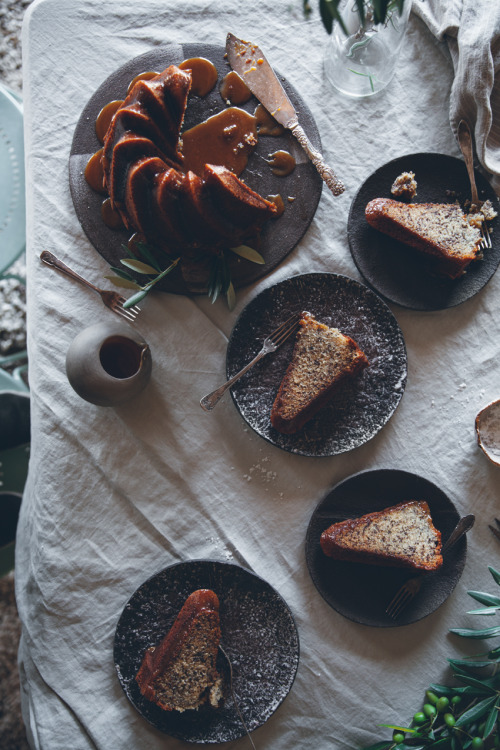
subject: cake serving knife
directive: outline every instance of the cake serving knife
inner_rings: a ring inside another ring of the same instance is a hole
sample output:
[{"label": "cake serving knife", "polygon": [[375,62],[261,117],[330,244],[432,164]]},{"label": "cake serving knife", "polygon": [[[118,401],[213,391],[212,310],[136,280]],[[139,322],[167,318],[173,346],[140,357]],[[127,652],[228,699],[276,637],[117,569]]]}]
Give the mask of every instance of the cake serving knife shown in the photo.
[{"label": "cake serving knife", "polygon": [[302,147],[322,178],[334,195],[340,195],[345,189],[344,185],[334,172],[325,162],[321,153],[312,146],[303,128],[299,123],[297,114],[290,100],[272,68],[259,47],[254,44],[239,39],[229,32],[226,39],[226,50],[229,62],[234,71],[238,73],[250,90],[280,125],[291,131]]}]

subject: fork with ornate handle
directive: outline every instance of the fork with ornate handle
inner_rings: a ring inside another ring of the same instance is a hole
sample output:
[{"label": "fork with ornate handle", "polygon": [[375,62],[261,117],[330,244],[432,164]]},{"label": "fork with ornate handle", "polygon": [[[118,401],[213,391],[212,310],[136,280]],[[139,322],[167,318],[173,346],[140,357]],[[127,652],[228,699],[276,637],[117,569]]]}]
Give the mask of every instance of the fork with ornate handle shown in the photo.
[{"label": "fork with ornate handle", "polygon": [[58,270],[73,279],[88,287],[99,294],[104,304],[114,312],[129,322],[133,322],[141,309],[136,305],[128,309],[124,309],[123,305],[127,300],[117,292],[100,289],[74,271],[50,252],[44,249],[39,258],[46,264]]},{"label": "fork with ornate handle", "polygon": [[[396,619],[401,614],[403,610],[419,591],[425,574],[420,574],[405,582],[398,591],[388,606],[386,612],[392,619]],[[472,513],[461,518],[445,543],[442,548],[442,554],[448,550],[466,533],[471,529],[475,521],[475,517]]]},{"label": "fork with ornate handle", "polygon": [[[460,120],[458,127],[458,138],[459,144],[466,166],[471,186],[471,202],[479,209],[482,203],[479,199],[474,172],[473,155],[472,136],[470,128],[468,124],[465,120]],[[481,236],[482,234],[481,248],[492,248],[492,243],[488,228],[485,225],[484,220],[481,225]]]},{"label": "fork with ornate handle", "polygon": [[259,361],[268,354],[275,351],[297,330],[300,318],[300,314],[296,313],[283,323],[265,339],[261,349],[253,359],[235,375],[225,383],[214,391],[200,399],[200,406],[206,411],[212,410],[229,388],[255,365]]}]

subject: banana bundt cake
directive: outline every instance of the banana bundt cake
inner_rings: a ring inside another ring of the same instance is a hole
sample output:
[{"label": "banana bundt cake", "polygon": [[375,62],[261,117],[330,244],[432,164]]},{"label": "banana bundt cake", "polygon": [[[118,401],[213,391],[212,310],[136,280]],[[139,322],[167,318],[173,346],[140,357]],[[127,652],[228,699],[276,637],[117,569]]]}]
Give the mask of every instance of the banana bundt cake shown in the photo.
[{"label": "banana bundt cake", "polygon": [[315,320],[310,313],[304,312],[301,318],[291,361],[281,383],[271,411],[270,419],[274,428],[285,434],[293,434],[302,428],[330,399],[342,381],[355,375],[369,364],[365,355],[353,339],[341,333],[338,329],[329,327]]},{"label": "banana bundt cake", "polygon": [[423,571],[437,570],[443,563],[441,551],[441,533],[434,526],[428,504],[424,501],[406,501],[386,509],[336,523],[332,525],[322,533],[320,540],[321,547],[325,555],[338,560],[358,562],[393,567],[410,568]]},{"label": "banana bundt cake", "polygon": [[188,597],[169,632],[158,646],[149,648],[146,652],[136,678],[141,694],[164,710],[181,712],[196,709],[206,703],[213,707],[217,707],[222,699],[222,679],[217,671],[216,662],[220,638],[219,603],[218,598],[212,590],[201,589],[194,592]]}]

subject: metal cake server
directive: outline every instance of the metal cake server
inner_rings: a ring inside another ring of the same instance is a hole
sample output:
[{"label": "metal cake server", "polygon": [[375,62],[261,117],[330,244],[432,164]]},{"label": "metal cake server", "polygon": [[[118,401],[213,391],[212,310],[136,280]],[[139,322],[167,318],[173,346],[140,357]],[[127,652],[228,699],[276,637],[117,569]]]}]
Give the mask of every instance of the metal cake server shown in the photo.
[{"label": "metal cake server", "polygon": [[238,73],[252,92],[279,124],[292,132],[316,168],[320,175],[334,195],[340,195],[345,189],[344,185],[334,172],[325,162],[322,155],[313,147],[298,120],[297,114],[284,89],[260,48],[256,45],[239,39],[229,32],[226,39],[226,49],[229,62],[234,71]]}]

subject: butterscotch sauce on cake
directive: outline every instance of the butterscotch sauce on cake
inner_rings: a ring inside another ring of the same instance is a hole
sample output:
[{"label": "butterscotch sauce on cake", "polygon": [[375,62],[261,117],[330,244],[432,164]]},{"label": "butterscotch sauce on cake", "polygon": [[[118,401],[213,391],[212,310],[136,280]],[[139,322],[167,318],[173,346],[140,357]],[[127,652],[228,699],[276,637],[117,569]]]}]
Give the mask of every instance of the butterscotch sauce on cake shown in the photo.
[{"label": "butterscotch sauce on cake", "polygon": [[123,100],[114,100],[105,105],[98,114],[95,125],[96,134],[100,143],[104,143],[104,138],[113,117],[118,108],[123,104]]},{"label": "butterscotch sauce on cake", "polygon": [[190,70],[192,75],[192,83],[190,93],[202,97],[206,96],[214,87],[218,78],[217,70],[214,64],[206,58],[197,57],[187,59],[179,64],[178,68],[182,70]]},{"label": "butterscotch sauce on cake", "polygon": [[118,211],[112,208],[111,201],[108,196],[101,204],[101,216],[104,222],[109,228],[114,229],[124,229],[124,224],[122,218]]},{"label": "butterscotch sauce on cake", "polygon": [[292,172],[296,165],[295,158],[288,152],[284,150],[279,150],[269,155],[269,161],[272,173],[277,176],[282,177],[288,176]]},{"label": "butterscotch sauce on cake", "polygon": [[127,92],[128,94],[137,82],[143,80],[150,80],[158,75],[158,73],[153,71],[146,71],[139,74],[133,78],[128,87]]},{"label": "butterscotch sauce on cake", "polygon": [[259,135],[275,136],[279,136],[283,134],[285,130],[268,111],[262,104],[259,104],[254,113],[256,120],[257,131]]},{"label": "butterscotch sauce on cake", "polygon": [[274,218],[278,218],[284,213],[285,207],[283,200],[280,194],[274,195],[268,195],[266,200],[268,200],[276,205],[277,211]]},{"label": "butterscotch sauce on cake", "polygon": [[244,110],[236,107],[231,107],[213,116],[183,133],[182,140],[182,151],[184,158],[184,169],[202,176],[205,164],[213,164],[226,167],[237,175],[241,174],[247,165],[249,156],[257,144],[256,118]]},{"label": "butterscotch sauce on cake", "polygon": [[101,148],[94,154],[90,158],[86,166],[84,174],[86,180],[92,189],[101,194],[106,194],[107,190],[104,186],[104,176],[102,162],[103,149]]},{"label": "butterscotch sauce on cake", "polygon": [[221,96],[224,101],[233,105],[239,105],[247,102],[252,97],[252,93],[246,84],[236,71],[230,71],[224,78],[221,84],[220,91]]}]

